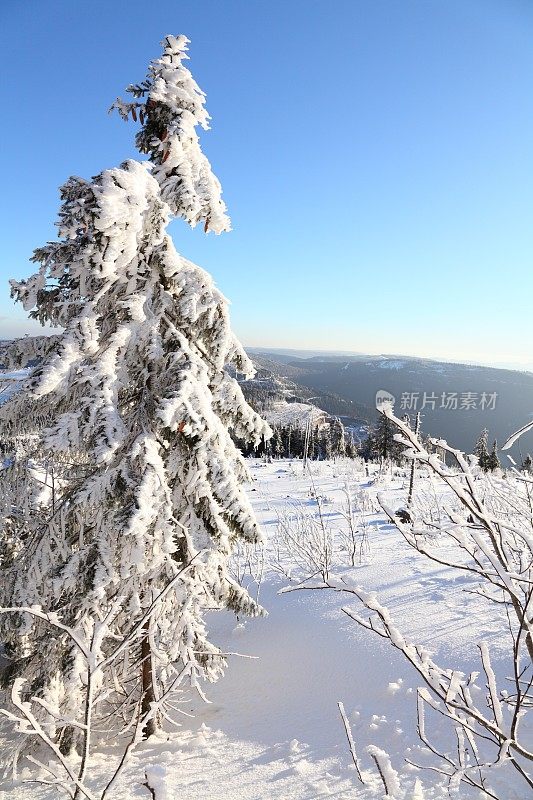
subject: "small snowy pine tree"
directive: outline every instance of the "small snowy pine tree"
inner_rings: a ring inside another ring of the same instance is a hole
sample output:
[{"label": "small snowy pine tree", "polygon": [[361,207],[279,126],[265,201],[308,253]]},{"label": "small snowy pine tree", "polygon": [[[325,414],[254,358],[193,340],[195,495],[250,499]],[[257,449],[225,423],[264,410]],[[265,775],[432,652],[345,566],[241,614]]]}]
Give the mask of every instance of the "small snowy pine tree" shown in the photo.
[{"label": "small snowy pine tree", "polygon": [[386,415],[380,414],[378,422],[370,429],[368,436],[363,443],[361,450],[361,455],[366,459],[376,460],[382,463],[390,459],[397,463],[402,459],[403,455],[401,446],[394,440],[395,432],[394,427]]},{"label": "small snowy pine tree", "polygon": [[283,444],[280,430],[277,426],[273,431],[273,435],[270,441],[271,454],[274,458],[278,458],[282,457],[283,453]]},{"label": "small snowy pine tree", "polygon": [[487,470],[493,472],[497,469],[499,469],[501,465],[498,457],[497,450],[497,442],[498,441],[494,440],[492,448],[487,460]]},{"label": "small snowy pine tree", "polygon": [[479,466],[486,472],[489,468],[488,461],[489,461],[488,442],[488,431],[485,427],[481,433],[475,446],[474,452],[478,459]]},{"label": "small snowy pine tree", "polygon": [[335,417],[330,426],[331,432],[331,447],[333,456],[344,456],[346,453],[346,443],[344,426],[338,417]]}]

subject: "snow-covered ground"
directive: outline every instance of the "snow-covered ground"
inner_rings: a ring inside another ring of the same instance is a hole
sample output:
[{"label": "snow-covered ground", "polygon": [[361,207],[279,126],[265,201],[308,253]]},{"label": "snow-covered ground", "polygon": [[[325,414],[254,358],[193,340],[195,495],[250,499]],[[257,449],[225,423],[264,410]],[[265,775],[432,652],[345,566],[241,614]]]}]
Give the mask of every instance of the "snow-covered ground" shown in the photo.
[{"label": "snow-covered ground", "polygon": [[275,401],[271,406],[265,409],[264,414],[265,419],[271,424],[279,427],[288,426],[304,428],[310,421],[313,426],[321,425],[328,416],[325,412],[313,405],[299,402],[289,403],[285,401]]},{"label": "snow-covered ground", "polygon": [[[253,461],[250,494],[268,540],[265,556],[252,563],[251,573],[263,576],[259,586],[253,581],[243,555],[235,571],[256,592],[269,615],[261,619],[237,620],[227,612],[213,612],[208,616],[211,635],[224,651],[243,654],[230,656],[226,677],[206,689],[210,704],[184,698],[182,710],[195,716],[184,718],[182,731],[146,743],[137,750],[112,796],[113,800],[150,799],[145,775],[156,790],[156,800],[310,800],[324,797],[346,800],[383,798],[384,789],[365,748],[372,743],[389,752],[405,800],[430,799],[449,797],[437,774],[416,769],[405,760],[430,764],[429,753],[420,745],[416,733],[416,689],[420,681],[402,656],[379,637],[360,628],[340,610],[351,599],[332,590],[280,592],[286,586],[296,586],[306,570],[294,560],[282,531],[287,515],[316,514],[318,496],[326,524],[330,527],[337,546],[332,573],[351,577],[368,590],[375,590],[407,637],[426,646],[445,665],[467,672],[479,666],[476,644],[481,638],[489,643],[497,673],[504,646],[492,607],[468,590],[473,588],[471,578],[437,565],[410,549],[375,502],[379,490],[394,508],[405,502],[407,477],[369,477],[352,462],[310,464],[311,471],[303,472],[301,462],[278,461],[270,464]],[[347,483],[363,504],[367,537],[359,564],[351,568],[341,542],[346,523],[341,515]],[[54,789],[5,782],[0,796],[15,800],[59,798]],[[358,782],[336,702],[342,701],[350,720],[366,787]],[[101,786],[117,751],[107,744],[93,764],[93,788]],[[444,723],[441,729],[428,719],[428,728],[442,747],[453,748],[453,738]],[[524,794],[505,786],[505,800],[524,800]],[[430,483],[422,477],[417,481],[421,498],[430,493]],[[464,789],[459,797],[483,797]]]}]

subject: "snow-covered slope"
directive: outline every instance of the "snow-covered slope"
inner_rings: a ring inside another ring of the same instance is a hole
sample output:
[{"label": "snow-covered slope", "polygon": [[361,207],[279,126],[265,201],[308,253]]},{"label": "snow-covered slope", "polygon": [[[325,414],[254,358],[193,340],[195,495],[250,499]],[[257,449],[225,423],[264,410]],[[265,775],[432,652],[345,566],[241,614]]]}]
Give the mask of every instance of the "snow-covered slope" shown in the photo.
[{"label": "snow-covered slope", "polygon": [[[378,593],[407,637],[423,644],[446,664],[467,672],[479,664],[476,642],[482,638],[490,644],[496,671],[501,672],[502,641],[492,607],[475,594],[471,578],[435,564],[410,549],[376,504],[378,490],[395,509],[405,501],[407,475],[368,476],[359,462],[317,462],[304,472],[300,462],[277,461],[269,465],[255,460],[250,495],[269,540],[265,556],[248,552],[236,560],[234,571],[270,612],[266,619],[238,620],[228,612],[212,612],[207,619],[213,638],[231,655],[226,677],[206,689],[210,704],[184,696],[181,711],[195,716],[183,718],[183,730],[146,743],[135,753],[112,800],[149,800],[146,775],[157,800],[235,800],[370,800],[384,797],[383,786],[364,748],[374,744],[390,753],[393,768],[398,771],[401,790],[395,800],[442,800],[449,797],[445,782],[434,773],[415,770],[405,759],[428,764],[431,758],[416,736],[416,688],[420,682],[403,658],[378,637],[361,629],[342,612],[347,598],[331,591],[297,591],[279,594],[285,586],[297,587],[305,571],[283,534],[283,522],[300,514],[309,521],[316,515],[318,502],[335,544],[335,573]],[[348,485],[360,505],[361,547],[355,567],[348,567],[343,535],[346,527],[342,517]],[[55,799],[60,795],[40,786],[4,782],[4,796],[12,800]],[[360,785],[353,767],[337,705],[342,700],[351,724],[366,786]],[[101,786],[118,751],[106,743],[92,767],[92,786]],[[448,731],[428,719],[440,747],[454,746]],[[421,502],[429,501],[435,488],[423,476],[416,482]],[[497,783],[505,800],[525,800],[523,792]],[[460,798],[481,798],[476,791],[461,790]],[[259,586],[252,576],[263,576]]]},{"label": "snow-covered slope", "polygon": [[299,427],[303,429],[309,421],[314,427],[323,424],[328,419],[330,419],[328,415],[320,409],[310,404],[295,402],[291,403],[281,400],[272,403],[272,405],[263,412],[264,416],[271,425]]},{"label": "snow-covered slope", "polygon": [[257,371],[254,379],[241,380],[241,387],[247,398],[254,406],[266,412],[272,403],[284,400],[290,402],[308,403],[320,409],[331,416],[349,420],[351,424],[364,425],[374,414],[374,409],[361,405],[332,392],[314,389],[299,381],[299,376],[306,376],[306,371],[298,367],[275,361],[254,353],[252,357],[252,361]]},{"label": "snow-covered slope", "polygon": [[31,368],[22,368],[24,369],[12,370],[0,370],[0,404],[4,403],[18,391],[22,383],[29,375],[31,371]]}]

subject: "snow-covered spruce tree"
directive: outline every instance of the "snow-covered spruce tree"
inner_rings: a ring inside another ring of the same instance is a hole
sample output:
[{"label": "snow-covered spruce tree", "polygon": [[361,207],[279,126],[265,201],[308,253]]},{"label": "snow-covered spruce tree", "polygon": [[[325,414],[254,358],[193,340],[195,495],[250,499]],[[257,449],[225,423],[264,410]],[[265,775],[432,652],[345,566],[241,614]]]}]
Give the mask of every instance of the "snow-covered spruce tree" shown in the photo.
[{"label": "snow-covered spruce tree", "polygon": [[501,467],[501,465],[498,456],[498,451],[497,440],[494,440],[492,448],[487,460],[487,470],[493,472]]},{"label": "snow-covered spruce tree", "polygon": [[330,427],[331,431],[331,445],[333,456],[344,456],[346,453],[346,443],[344,426],[338,417],[335,417]]},{"label": "snow-covered spruce tree", "polygon": [[477,441],[474,449],[474,453],[478,458],[478,465],[486,472],[489,468],[488,464],[490,456],[488,450],[488,431],[485,427],[481,433]]},{"label": "snow-covered spruce tree", "polygon": [[[223,670],[224,658],[209,640],[203,620],[205,607],[223,607],[254,615],[261,610],[228,573],[227,560],[237,539],[257,543],[261,536],[242,484],[247,477],[246,465],[230,436],[257,442],[271,434],[269,428],[247,404],[236,381],[225,371],[228,364],[243,374],[254,370],[230,329],[226,301],[204,271],[179,255],[165,230],[172,215],[217,232],[229,228],[219,185],[199,147],[194,126],[207,121],[202,94],[182,64],[187,39],[166,37],[163,57],[152,64],[139,142],[153,164],[129,161],[88,181],[72,176],[61,189],[59,240],[34,251],[39,271],[27,280],[12,283],[12,294],[36,320],[65,328],[22,392],[1,409],[2,424],[11,431],[35,429],[32,458],[1,473],[2,495],[21,498],[20,481],[42,486],[35,503],[4,502],[1,509],[6,537],[2,550],[1,606],[40,606],[58,617],[88,643],[114,602],[108,630],[99,633],[103,653],[125,639],[131,643],[123,658],[100,677],[101,715],[117,702],[126,721],[129,709],[142,706],[147,735],[156,729],[157,717],[149,711],[163,696],[179,675],[198,687],[200,679],[215,680]],[[67,751],[80,728],[87,670],[71,640],[29,613],[1,615],[1,637],[12,660],[10,675],[25,677],[27,693],[44,700],[56,720],[47,719],[55,740]],[[146,612],[171,581],[172,587],[145,620]],[[141,620],[143,633],[127,639]],[[98,709],[93,709],[93,725],[97,725]]]},{"label": "snow-covered spruce tree", "polygon": [[361,454],[363,458],[378,461],[382,464],[390,459],[396,463],[400,463],[402,456],[402,451],[395,439],[395,430],[390,420],[381,414],[378,422],[370,429],[368,437],[364,442],[361,448]]},{"label": "snow-covered spruce tree", "polygon": [[330,425],[323,427],[317,435],[318,454],[322,460],[330,460],[334,452],[332,443],[331,430],[331,426]]}]

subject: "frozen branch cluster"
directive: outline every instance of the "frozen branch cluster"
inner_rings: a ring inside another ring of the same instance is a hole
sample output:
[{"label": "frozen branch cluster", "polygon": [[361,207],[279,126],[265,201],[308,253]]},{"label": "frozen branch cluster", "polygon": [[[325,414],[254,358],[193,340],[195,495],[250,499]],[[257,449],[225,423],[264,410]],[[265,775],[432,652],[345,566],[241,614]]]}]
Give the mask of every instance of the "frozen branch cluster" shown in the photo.
[{"label": "frozen branch cluster", "polygon": [[[452,457],[453,466],[448,466],[434,453],[430,453],[410,427],[395,417],[390,407],[382,411],[398,428],[397,440],[406,448],[407,455],[424,465],[448,487],[451,501],[429,518],[416,514],[416,505],[411,506],[410,520],[405,521],[378,495],[383,508],[410,546],[432,561],[474,577],[478,585],[476,592],[497,608],[509,641],[503,681],[498,676],[486,641],[478,642],[479,669],[468,673],[438,664],[424,646],[410,642],[397,627],[389,611],[375,595],[345,579],[326,578],[323,583],[306,588],[330,588],[355,599],[371,614],[367,616],[351,605],[342,610],[361,626],[385,639],[407,659],[424,683],[418,690],[418,734],[424,746],[436,759],[433,769],[447,780],[450,792],[457,794],[463,784],[483,791],[486,797],[501,798],[498,787],[505,784],[506,769],[512,771],[528,794],[533,788],[530,721],[533,705],[533,608],[533,506],[530,481],[526,479],[509,480],[480,476],[467,457],[441,440],[431,442]],[[455,747],[450,750],[440,748],[433,743],[426,719],[428,711],[438,719],[447,721],[455,738]]]}]

